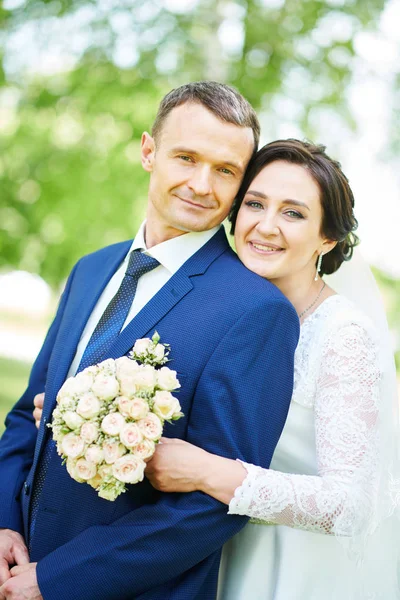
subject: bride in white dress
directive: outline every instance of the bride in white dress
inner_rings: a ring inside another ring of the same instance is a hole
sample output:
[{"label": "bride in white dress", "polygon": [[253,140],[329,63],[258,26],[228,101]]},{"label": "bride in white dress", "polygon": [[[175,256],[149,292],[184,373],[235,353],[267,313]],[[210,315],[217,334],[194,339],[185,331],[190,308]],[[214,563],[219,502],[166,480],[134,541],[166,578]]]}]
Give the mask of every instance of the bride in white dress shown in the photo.
[{"label": "bride in white dress", "polygon": [[[386,356],[382,344],[382,331],[356,305],[327,285],[321,276],[336,271],[344,260],[350,259],[356,239],[353,233],[357,223],[353,213],[353,195],[339,164],[329,158],[322,147],[293,140],[272,142],[259,151],[247,174],[231,216],[238,255],[247,267],[276,284],[297,309],[302,327],[295,358],[294,391],[285,427],[268,469],[213,455],[180,440],[163,440],[145,473],[153,485],[162,491],[177,492],[200,490],[229,505],[229,514],[249,515],[251,522],[223,547],[218,592],[218,600],[335,600],[372,599],[393,600],[400,597],[396,573],[396,563],[400,541],[396,536],[392,520],[386,528],[383,519],[395,506],[400,482],[393,481],[391,458],[396,444],[394,402],[390,396],[394,389],[391,358]],[[357,281],[349,282],[346,289],[357,291]]]}]

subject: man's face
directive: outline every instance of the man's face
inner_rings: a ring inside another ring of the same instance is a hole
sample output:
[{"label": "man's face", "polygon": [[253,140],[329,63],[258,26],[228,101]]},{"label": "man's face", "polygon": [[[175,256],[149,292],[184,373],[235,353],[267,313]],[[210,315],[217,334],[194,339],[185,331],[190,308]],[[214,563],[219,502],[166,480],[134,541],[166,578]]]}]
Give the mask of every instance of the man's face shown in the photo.
[{"label": "man's face", "polygon": [[163,124],[157,144],[149,134],[144,133],[142,137],[142,164],[145,170],[151,173],[149,189],[149,199],[147,215],[147,231],[156,232],[151,241],[152,245],[186,232],[198,232],[208,230],[222,222],[228,214],[241,182],[254,148],[254,137],[251,129],[224,122],[220,120],[200,104],[186,103],[172,110]]}]

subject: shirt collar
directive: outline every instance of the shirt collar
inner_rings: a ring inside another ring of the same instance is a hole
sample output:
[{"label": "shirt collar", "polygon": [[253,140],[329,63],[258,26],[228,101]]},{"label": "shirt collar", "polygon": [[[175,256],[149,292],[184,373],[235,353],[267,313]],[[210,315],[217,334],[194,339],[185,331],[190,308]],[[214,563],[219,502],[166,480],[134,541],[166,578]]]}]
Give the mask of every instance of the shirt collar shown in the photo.
[{"label": "shirt collar", "polygon": [[190,232],[165,241],[147,250],[144,236],[146,220],[141,225],[128,253],[127,259],[132,251],[132,250],[141,249],[154,258],[164,267],[173,274],[193,255],[214,236],[221,226],[221,224],[207,231],[201,232]]}]

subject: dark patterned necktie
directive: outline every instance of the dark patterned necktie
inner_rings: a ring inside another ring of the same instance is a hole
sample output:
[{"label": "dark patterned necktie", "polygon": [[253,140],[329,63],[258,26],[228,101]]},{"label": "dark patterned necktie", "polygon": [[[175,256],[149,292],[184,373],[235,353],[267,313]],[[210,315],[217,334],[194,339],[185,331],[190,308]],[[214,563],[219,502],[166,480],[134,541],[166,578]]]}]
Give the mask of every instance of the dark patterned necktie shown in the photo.
[{"label": "dark patterned necktie", "polygon": [[[77,372],[81,371],[87,367],[99,363],[118,336],[125,322],[132,304],[140,277],[159,266],[159,261],[143,253],[139,250],[133,250],[130,255],[129,262],[125,275],[118,291],[110,302],[99,321],[92,335],[81,359]],[[48,435],[36,472],[32,495],[29,537],[31,542],[33,536],[40,498],[49,464],[52,457],[52,453],[56,451],[55,443],[52,437]]]}]

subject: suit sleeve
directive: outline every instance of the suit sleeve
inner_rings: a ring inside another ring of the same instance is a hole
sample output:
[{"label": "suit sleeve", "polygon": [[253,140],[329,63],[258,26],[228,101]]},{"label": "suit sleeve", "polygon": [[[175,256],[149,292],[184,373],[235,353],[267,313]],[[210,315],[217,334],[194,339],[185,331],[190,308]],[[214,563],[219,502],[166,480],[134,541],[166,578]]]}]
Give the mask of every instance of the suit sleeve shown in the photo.
[{"label": "suit sleeve", "polygon": [[[247,517],[227,515],[227,506],[200,492],[187,494],[161,494],[157,502],[140,507],[109,525],[91,527],[41,560],[37,568],[39,587],[45,600],[67,599],[82,600],[93,598],[112,600],[139,595],[182,574],[221,548],[225,541],[237,533],[247,522]],[[293,389],[294,353],[298,339],[298,318],[293,308],[284,299],[247,310],[220,342],[202,373],[193,401],[188,430],[188,441],[226,457],[245,459],[250,462],[268,467],[285,422]]]},{"label": "suit sleeve", "polygon": [[23,534],[23,526],[19,498],[22,486],[28,474],[32,464],[37,436],[37,430],[33,417],[33,400],[35,395],[44,391],[48,364],[63,314],[76,266],[70,276],[60,301],[57,313],[50,327],[40,352],[32,368],[27,389],[7,416],[5,421],[6,429],[0,441],[0,528],[8,528]]}]

